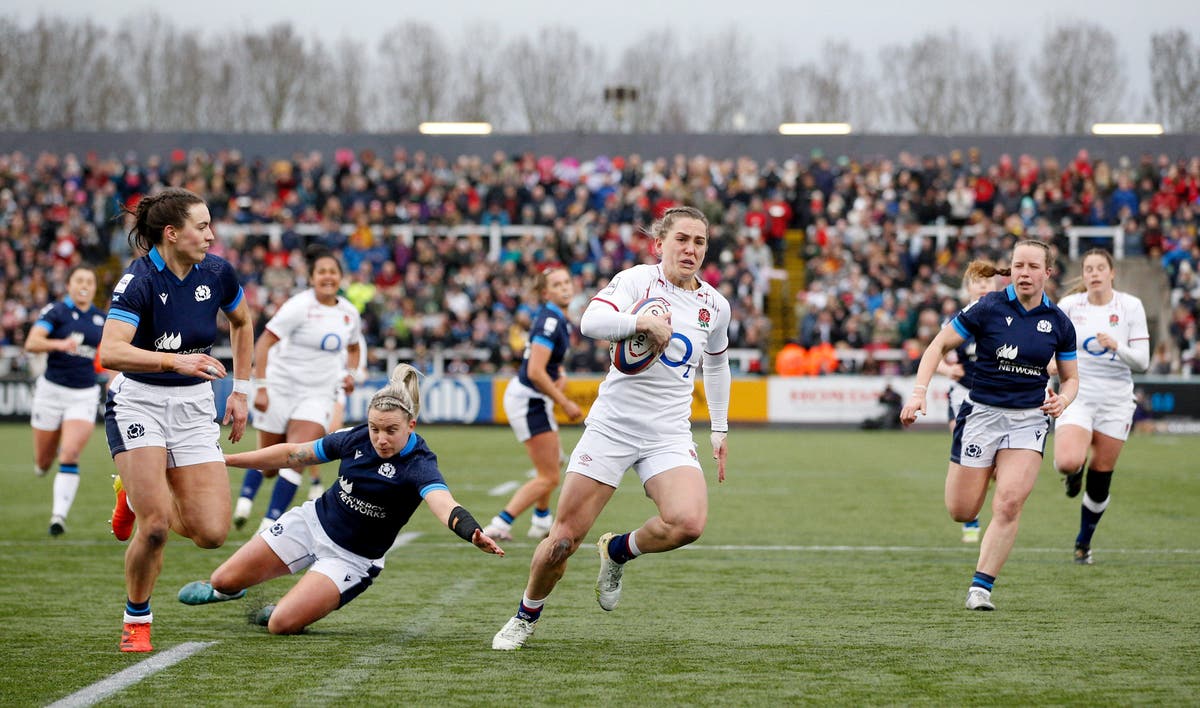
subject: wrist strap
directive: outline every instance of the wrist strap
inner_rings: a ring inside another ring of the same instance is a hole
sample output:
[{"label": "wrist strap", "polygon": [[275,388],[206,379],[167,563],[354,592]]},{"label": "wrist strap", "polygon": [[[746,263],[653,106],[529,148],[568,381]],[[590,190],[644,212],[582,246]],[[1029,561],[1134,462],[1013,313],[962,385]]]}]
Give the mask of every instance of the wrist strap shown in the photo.
[{"label": "wrist strap", "polygon": [[251,388],[251,383],[249,379],[235,379],[233,383],[233,393],[245,395],[249,395]]}]

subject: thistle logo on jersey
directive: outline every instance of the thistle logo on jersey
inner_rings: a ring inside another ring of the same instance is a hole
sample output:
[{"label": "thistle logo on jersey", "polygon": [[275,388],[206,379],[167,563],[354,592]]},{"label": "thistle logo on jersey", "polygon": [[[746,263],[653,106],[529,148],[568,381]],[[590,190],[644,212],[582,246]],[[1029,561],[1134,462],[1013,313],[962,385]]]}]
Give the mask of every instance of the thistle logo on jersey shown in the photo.
[{"label": "thistle logo on jersey", "polygon": [[996,350],[996,357],[1000,359],[1016,360],[1019,350],[1019,348],[1015,345],[1004,344]]},{"label": "thistle logo on jersey", "polygon": [[1049,320],[1039,320],[1036,326],[1037,331],[1043,333],[1050,333],[1052,330],[1052,326]]},{"label": "thistle logo on jersey", "polygon": [[129,439],[135,439],[141,437],[144,433],[144,427],[138,423],[134,423],[129,425],[126,431],[126,437]]},{"label": "thistle logo on jersey", "polygon": [[104,324],[104,318],[99,315],[93,315],[93,323],[95,326],[102,327]]},{"label": "thistle logo on jersey", "polygon": [[199,302],[205,301],[211,298],[211,289],[206,285],[198,285],[195,291],[195,300]]},{"label": "thistle logo on jersey", "polygon": [[178,350],[182,342],[182,337],[181,333],[173,333],[167,332],[159,336],[154,343],[156,350]]},{"label": "thistle logo on jersey", "polygon": [[977,444],[972,443],[967,445],[964,451],[965,456],[973,458],[979,458],[982,454],[982,448]]},{"label": "thistle logo on jersey", "polygon": [[397,469],[390,463],[383,463],[377,470],[378,474],[386,478],[390,479],[394,477]]}]

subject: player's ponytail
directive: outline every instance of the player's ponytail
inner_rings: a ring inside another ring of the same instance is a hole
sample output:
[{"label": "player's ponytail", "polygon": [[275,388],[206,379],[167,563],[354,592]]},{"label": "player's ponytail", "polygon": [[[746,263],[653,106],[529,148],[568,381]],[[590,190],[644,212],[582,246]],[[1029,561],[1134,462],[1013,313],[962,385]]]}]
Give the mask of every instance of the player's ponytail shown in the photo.
[{"label": "player's ponytail", "polygon": [[963,278],[964,285],[971,282],[989,279],[997,275],[1007,277],[1011,275],[1011,268],[998,268],[993,264],[985,260],[973,260],[969,264]]},{"label": "player's ponytail", "polygon": [[398,410],[405,412],[413,421],[417,420],[420,408],[419,372],[409,364],[401,363],[393,369],[388,384],[373,396],[370,403],[370,408],[384,412]]}]

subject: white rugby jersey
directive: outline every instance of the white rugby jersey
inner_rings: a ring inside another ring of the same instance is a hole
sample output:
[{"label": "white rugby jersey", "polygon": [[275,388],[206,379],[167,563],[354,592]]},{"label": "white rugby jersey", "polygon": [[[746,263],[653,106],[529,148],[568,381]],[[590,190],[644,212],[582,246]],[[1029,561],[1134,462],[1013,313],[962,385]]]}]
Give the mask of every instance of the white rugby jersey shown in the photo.
[{"label": "white rugby jersey", "polygon": [[1146,317],[1142,302],[1134,295],[1114,290],[1112,299],[1106,305],[1092,305],[1088,303],[1086,292],[1070,294],[1059,300],[1058,306],[1071,320],[1076,330],[1078,353],[1078,365],[1081,395],[1106,397],[1110,395],[1132,395],[1133,384],[1130,366],[1120,359],[1115,351],[1108,349],[1098,342],[1097,333],[1106,332],[1122,345],[1149,338]]},{"label": "white rugby jersey", "polygon": [[639,265],[617,274],[607,286],[593,297],[589,307],[610,306],[619,312],[625,312],[631,305],[647,297],[660,297],[669,302],[673,335],[667,348],[654,364],[638,374],[626,375],[611,365],[585,422],[603,432],[626,439],[652,439],[670,435],[689,435],[693,394],[703,354],[721,354],[729,347],[728,330],[731,309],[726,298],[708,284],[698,279],[699,287],[695,290],[685,290],[672,285],[663,275],[661,265]]},{"label": "white rugby jersey", "polygon": [[345,368],[343,354],[346,347],[354,342],[361,329],[359,313],[349,301],[339,296],[334,306],[320,304],[311,288],[297,294],[284,303],[265,328],[282,340],[270,349],[267,366],[267,384],[272,389],[296,393],[323,392],[334,395]]}]

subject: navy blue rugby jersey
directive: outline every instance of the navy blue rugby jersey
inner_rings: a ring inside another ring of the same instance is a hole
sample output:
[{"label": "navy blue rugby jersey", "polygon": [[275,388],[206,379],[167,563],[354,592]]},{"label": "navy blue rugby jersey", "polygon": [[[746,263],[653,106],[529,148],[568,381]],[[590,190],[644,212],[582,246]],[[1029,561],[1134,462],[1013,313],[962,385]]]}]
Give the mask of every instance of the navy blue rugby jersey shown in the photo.
[{"label": "navy blue rugby jersey", "polygon": [[[226,260],[207,254],[202,262],[194,266],[182,280],[168,269],[157,248],[152,248],[148,254],[132,262],[114,288],[108,317],[134,326],[136,331],[131,344],[145,350],[174,354],[210,353],[217,334],[216,316],[218,308],[227,313],[232,312],[242,300],[243,292],[233,268]],[[180,386],[201,383],[204,379],[173,373],[127,373],[128,378],[153,385]]]},{"label": "navy blue rugby jersey", "polygon": [[437,489],[448,490],[437,464],[437,458],[418,434],[411,432],[404,448],[389,458],[380,458],[371,444],[367,423],[325,435],[314,443],[314,450],[320,463],[340,459],[338,480],[316,501],[317,516],[325,532],[342,548],[371,559],[382,557],[392,545],[400,531],[428,493]]},{"label": "navy blue rugby jersey", "polygon": [[977,365],[976,341],[972,337],[967,339],[955,349],[959,365],[963,368],[963,375],[959,380],[954,383],[968,390],[972,389]]},{"label": "navy blue rugby jersey", "polygon": [[569,351],[570,341],[570,324],[566,316],[558,306],[552,303],[546,303],[536,313],[530,332],[530,340],[526,347],[518,374],[518,380],[523,384],[536,390],[536,388],[528,376],[528,363],[531,346],[536,343],[545,346],[551,350],[546,369],[552,380],[556,380],[559,376],[561,364]]},{"label": "navy blue rugby jersey", "polygon": [[961,337],[976,339],[976,364],[970,398],[976,402],[1005,408],[1024,409],[1040,407],[1044,401],[1046,385],[1049,378],[1046,369],[1051,359],[1073,360],[1077,357],[1074,327],[1069,318],[1043,294],[1042,302],[1029,311],[1025,310],[1018,300],[1013,285],[1003,290],[989,293],[959,312],[950,323]]},{"label": "navy blue rugby jersey", "polygon": [[69,388],[88,388],[96,384],[95,359],[106,316],[105,312],[88,302],[84,308],[78,307],[69,297],[44,307],[34,325],[46,329],[51,339],[75,338],[79,346],[74,353],[49,351],[44,376],[48,381]]}]

